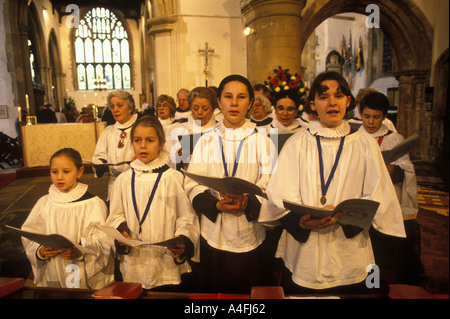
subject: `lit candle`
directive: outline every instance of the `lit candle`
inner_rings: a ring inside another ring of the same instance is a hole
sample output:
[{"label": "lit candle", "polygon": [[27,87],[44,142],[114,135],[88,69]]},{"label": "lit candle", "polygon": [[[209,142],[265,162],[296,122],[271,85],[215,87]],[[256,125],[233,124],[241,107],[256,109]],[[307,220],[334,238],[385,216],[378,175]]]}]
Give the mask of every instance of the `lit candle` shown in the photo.
[{"label": "lit candle", "polygon": [[18,110],[18,120],[20,124],[22,122],[21,115],[21,108],[19,105]]},{"label": "lit candle", "polygon": [[28,94],[25,95],[26,100],[27,114],[27,116],[30,116],[29,103]]}]

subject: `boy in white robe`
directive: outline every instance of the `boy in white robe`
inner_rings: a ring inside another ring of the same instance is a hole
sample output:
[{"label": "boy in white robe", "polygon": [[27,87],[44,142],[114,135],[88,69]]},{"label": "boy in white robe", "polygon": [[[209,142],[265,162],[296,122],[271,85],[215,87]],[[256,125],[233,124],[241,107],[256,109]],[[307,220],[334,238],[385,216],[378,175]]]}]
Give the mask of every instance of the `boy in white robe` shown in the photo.
[{"label": "boy in white robe", "polygon": [[[263,222],[279,220],[285,229],[282,234],[277,249],[276,257],[282,258],[286,267],[283,278],[285,293],[320,292],[335,288],[342,293],[346,288],[358,291],[365,286],[363,282],[367,275],[366,267],[375,263],[368,232],[355,226],[338,224],[336,216],[316,220],[307,215],[300,218],[284,208],[282,201],[287,200],[311,206],[333,208],[346,199],[359,198],[377,201],[380,205],[372,223],[375,228],[384,233],[401,237],[405,236],[400,206],[376,142],[370,137],[360,132],[353,132],[348,124],[343,118],[353,99],[347,83],[337,72],[327,72],[319,75],[312,84],[310,94],[315,97],[310,108],[318,113],[318,119],[311,121],[309,128],[293,135],[285,144],[279,156],[278,168],[273,174],[267,187],[268,198],[272,204],[263,201],[259,221]],[[321,182],[319,149],[322,154],[324,180],[332,179],[327,188]],[[337,159],[336,171],[330,173]]]},{"label": "boy in white robe", "polygon": [[[374,249],[375,257],[379,264],[390,271],[394,271],[401,282],[412,284],[418,284],[420,280],[419,277],[423,266],[417,251],[420,251],[420,231],[419,226],[415,220],[418,212],[417,185],[414,166],[409,157],[409,153],[405,155],[391,163],[386,163],[392,181],[401,206],[405,227],[407,234],[407,239],[399,239],[381,234],[375,230],[371,230],[371,237]],[[368,134],[376,140],[382,151],[390,150],[405,140],[403,136],[396,132],[391,131],[384,123],[389,107],[389,101],[384,94],[377,92],[373,92],[364,96],[360,103],[363,124],[359,130]]]},{"label": "boy in white robe", "polygon": [[[113,244],[95,225],[105,223],[107,212],[106,204],[99,197],[91,195],[86,184],[78,183],[75,178],[72,183],[60,179],[54,180],[53,177],[58,173],[53,165],[54,161],[64,158],[69,159],[68,163],[77,163],[72,168],[65,164],[64,169],[78,170],[79,174],[77,178],[81,177],[83,170],[81,156],[73,149],[62,149],[53,156],[51,162],[51,172],[53,184],[49,187],[49,194],[39,199],[25,222],[22,226],[22,230],[44,234],[60,234],[76,244],[76,248],[55,251],[50,247],[42,247],[37,243],[23,237],[22,241],[28,258],[31,264],[36,285],[43,287],[100,289],[113,281]],[[67,186],[73,187],[67,191]]]}]

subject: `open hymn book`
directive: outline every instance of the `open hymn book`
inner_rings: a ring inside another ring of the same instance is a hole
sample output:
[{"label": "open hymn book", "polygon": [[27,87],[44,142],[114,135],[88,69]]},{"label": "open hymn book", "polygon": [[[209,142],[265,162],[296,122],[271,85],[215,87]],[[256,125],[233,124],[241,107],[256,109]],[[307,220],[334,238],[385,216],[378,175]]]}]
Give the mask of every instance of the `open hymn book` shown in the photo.
[{"label": "open hymn book", "polygon": [[413,134],[402,142],[395,146],[393,149],[389,150],[382,151],[382,155],[384,160],[386,164],[389,164],[408,153],[411,148],[415,145],[419,138],[418,134]]},{"label": "open hymn book", "polygon": [[7,225],[4,226],[22,236],[27,238],[32,241],[36,242],[41,245],[45,247],[51,247],[56,250],[75,247],[79,248],[79,245],[76,245],[70,241],[70,240],[63,236],[58,234],[43,234],[32,232],[22,230],[18,228]]},{"label": "open hymn book", "polygon": [[336,214],[336,213],[341,212],[342,216],[338,218],[339,223],[357,226],[365,230],[369,229],[380,203],[372,200],[364,199],[351,199],[343,201],[336,206],[334,210],[324,208],[314,207],[293,202],[287,200],[283,200],[284,207],[289,210],[302,216],[309,214],[314,219],[319,219]]},{"label": "open hymn book", "polygon": [[176,247],[177,244],[182,244],[183,242],[180,237],[176,237],[166,240],[158,242],[151,243],[138,240],[128,239],[123,236],[120,232],[112,227],[105,225],[99,225],[99,224],[95,226],[100,229],[100,230],[114,239],[131,247],[138,248],[143,247],[141,246],[151,245],[167,247]]},{"label": "open hymn book", "polygon": [[235,177],[213,177],[199,174],[195,174],[187,171],[181,168],[182,173],[186,176],[192,179],[198,183],[213,189],[222,194],[251,194],[258,195],[262,197],[267,198],[267,196],[261,188],[254,184],[243,179]]}]

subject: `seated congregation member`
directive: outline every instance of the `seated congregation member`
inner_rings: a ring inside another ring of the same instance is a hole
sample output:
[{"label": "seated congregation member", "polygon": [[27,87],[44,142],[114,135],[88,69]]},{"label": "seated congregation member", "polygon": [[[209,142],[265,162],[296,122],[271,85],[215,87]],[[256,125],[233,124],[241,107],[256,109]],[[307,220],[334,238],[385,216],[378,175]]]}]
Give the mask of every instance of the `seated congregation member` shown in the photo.
[{"label": "seated congregation member", "polygon": [[272,111],[272,107],[270,101],[264,96],[260,94],[255,95],[255,100],[250,110],[250,118],[251,122],[255,123],[258,128],[266,128],[268,133],[271,122],[272,124],[273,119],[271,115]]},{"label": "seated congregation member", "polygon": [[[364,88],[359,90],[355,98],[356,107],[357,113],[352,117],[348,119],[348,122],[358,128],[363,124],[362,121],[361,113],[360,104],[363,98],[368,94],[379,92],[375,89],[371,88]],[[397,132],[395,126],[390,119],[389,120],[386,115],[386,117],[383,121],[383,124],[389,129],[394,132]]]},{"label": "seated congregation member", "polygon": [[[257,221],[261,205],[255,195],[248,194],[220,194],[216,191],[197,183],[185,176],[185,189],[196,211],[200,215],[201,233],[201,258],[198,272],[199,276],[198,281],[200,290],[210,292],[237,293],[250,293],[252,286],[262,285],[264,264],[262,244],[265,240],[266,228]],[[218,100],[224,119],[216,124],[215,129],[202,135],[194,149],[188,171],[192,173],[217,177],[234,176],[256,184],[264,190],[271,174],[277,153],[272,143],[266,134],[259,134],[256,130],[256,125],[245,118],[254,100],[253,92],[250,82],[242,75],[229,75],[222,80],[218,89]]]},{"label": "seated congregation member", "polygon": [[[178,91],[177,94],[178,107],[176,108],[175,119],[184,119],[188,118],[191,114],[190,106],[189,105],[188,100],[189,90],[188,90],[184,88]],[[184,123],[184,120],[180,121]]]},{"label": "seated congregation member", "polygon": [[116,121],[114,125],[110,125],[106,127],[98,139],[92,160],[97,177],[101,177],[107,170],[109,174],[108,183],[108,195],[107,202],[109,202],[111,195],[111,188],[117,176],[121,173],[129,168],[128,164],[105,166],[96,166],[96,164],[109,163],[114,164],[131,161],[134,155],[130,139],[129,137],[132,126],[138,118],[136,111],[135,102],[133,96],[128,92],[124,90],[117,90],[108,94],[107,99],[107,106],[111,111]]},{"label": "seated congregation member", "polygon": [[172,124],[175,119],[176,105],[175,100],[171,97],[167,95],[163,94],[159,96],[158,97],[156,103],[156,111],[158,119],[164,128],[169,125]]},{"label": "seated congregation member", "polygon": [[179,136],[185,136],[193,134],[201,134],[214,129],[216,122],[214,114],[214,110],[218,107],[216,93],[212,90],[206,87],[196,87],[189,93],[187,101],[192,114],[187,117],[187,121],[180,123],[175,123],[165,128],[166,136],[166,140],[165,149],[169,152],[170,156],[171,167],[174,167],[182,161],[185,163],[189,163],[189,159],[192,149],[182,150],[179,141]]},{"label": "seated congregation member", "polygon": [[[303,130],[295,134],[286,142],[279,156],[277,169],[272,175],[266,191],[271,205],[262,204],[260,221],[280,220],[284,230],[278,244],[276,257],[282,258],[285,267],[281,281],[286,293],[333,292],[337,293],[365,291],[366,266],[375,263],[368,231],[355,226],[340,224],[337,219],[342,213],[320,219],[312,219],[309,214],[300,218],[291,211],[284,209],[283,199],[306,205],[323,208],[333,208],[345,199],[360,198],[373,200],[380,203],[372,224],[378,231],[394,236],[405,237],[401,209],[379,148],[375,140],[366,134],[356,131],[352,131],[350,126],[343,118],[352,101],[351,89],[345,79],[338,72],[326,72],[318,75],[312,83],[310,93],[314,98],[311,102],[311,110],[318,112],[318,119],[311,121],[308,130]],[[273,210],[273,203],[279,208]]]},{"label": "seated congregation member", "polygon": [[191,272],[189,259],[198,260],[199,221],[183,188],[183,174],[166,166],[170,155],[163,149],[165,140],[164,131],[160,123],[154,116],[144,116],[137,120],[131,131],[131,139],[136,159],[130,164],[130,168],[119,176],[114,183],[109,215],[107,224],[116,229],[128,239],[141,240],[147,242],[158,242],[177,237],[182,241],[174,247],[167,248],[153,245],[136,248],[125,246],[128,250],[118,249],[121,253],[120,267],[125,282],[140,282],[144,289],[163,289],[176,290],[182,283],[182,275]]},{"label": "seated congregation member", "polygon": [[278,134],[287,133],[294,133],[302,129],[301,123],[299,119],[297,118],[299,110],[300,102],[299,98],[301,97],[294,93],[292,94],[278,94],[274,97],[273,102],[275,110],[275,117],[270,127],[278,129]]},{"label": "seated congregation member", "polygon": [[[98,229],[94,224],[105,224],[107,209],[105,203],[100,198],[89,193],[87,185],[77,181],[82,175],[84,171],[81,156],[77,150],[66,148],[56,152],[50,159],[50,175],[52,183],[47,194],[39,199],[22,227],[22,230],[44,234],[60,234],[77,245],[71,248],[57,249],[44,246],[23,237],[22,241],[28,258],[31,263],[35,284],[40,287],[77,288],[100,289],[113,281],[113,242]],[[71,281],[67,282],[68,274],[67,269],[68,265],[76,265],[79,269],[79,282]]]}]

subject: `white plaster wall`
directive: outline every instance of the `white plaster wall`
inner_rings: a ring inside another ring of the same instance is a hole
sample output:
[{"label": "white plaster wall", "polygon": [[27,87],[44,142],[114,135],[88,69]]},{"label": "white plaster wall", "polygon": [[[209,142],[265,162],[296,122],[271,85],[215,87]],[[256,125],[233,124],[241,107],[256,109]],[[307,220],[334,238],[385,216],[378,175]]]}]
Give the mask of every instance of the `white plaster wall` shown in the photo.
[{"label": "white plaster wall", "polygon": [[205,58],[204,54],[198,53],[198,49],[204,49],[207,41],[210,49],[215,49],[215,53],[209,56],[209,65],[210,73],[208,79],[208,86],[218,86],[221,80],[226,76],[233,73],[238,73],[246,76],[247,65],[246,60],[246,38],[243,33],[244,27],[240,12],[240,0],[180,0],[180,17],[178,33],[179,53],[179,73],[178,88],[185,87],[190,89],[196,86],[205,86],[204,70]]}]

